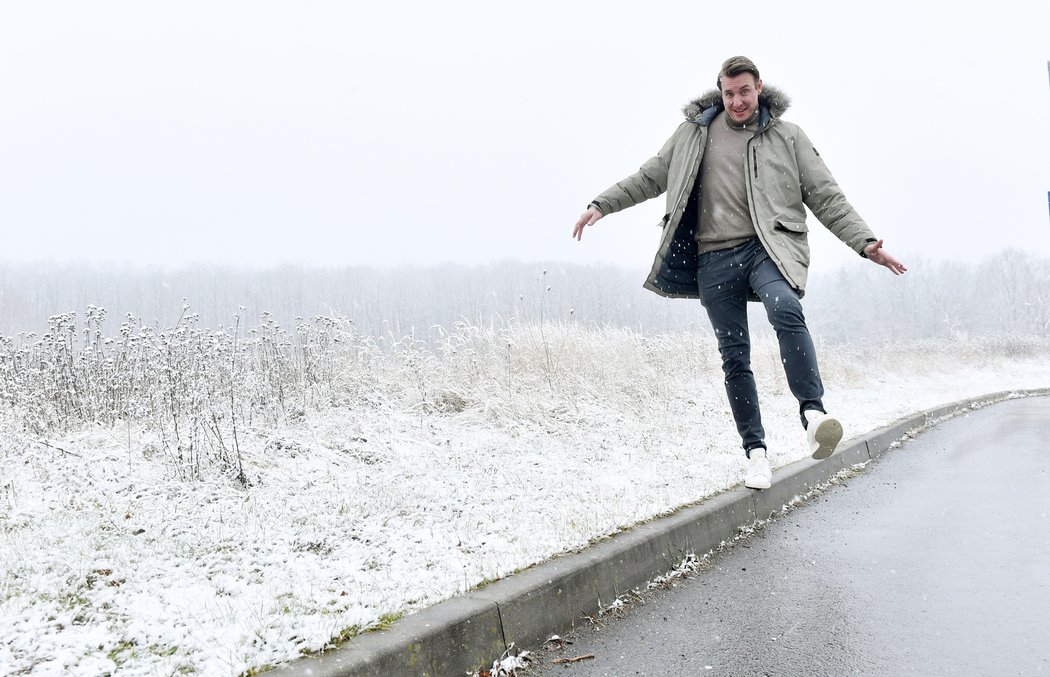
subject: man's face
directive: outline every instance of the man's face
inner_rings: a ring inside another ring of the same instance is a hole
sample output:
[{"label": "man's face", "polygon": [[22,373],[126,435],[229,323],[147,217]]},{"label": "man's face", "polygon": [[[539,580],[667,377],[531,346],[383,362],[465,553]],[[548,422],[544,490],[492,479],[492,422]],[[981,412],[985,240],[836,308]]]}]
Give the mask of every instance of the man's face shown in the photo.
[{"label": "man's face", "polygon": [[739,124],[747,121],[751,118],[758,106],[758,97],[762,89],[762,82],[754,77],[752,73],[743,73],[733,77],[721,77],[722,97],[725,109],[733,121]]}]

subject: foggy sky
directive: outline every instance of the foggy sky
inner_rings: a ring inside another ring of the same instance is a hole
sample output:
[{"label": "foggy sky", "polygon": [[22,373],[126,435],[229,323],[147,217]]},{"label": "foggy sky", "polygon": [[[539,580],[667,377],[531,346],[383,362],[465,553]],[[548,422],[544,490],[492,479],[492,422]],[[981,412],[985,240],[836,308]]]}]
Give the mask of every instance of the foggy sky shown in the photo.
[{"label": "foggy sky", "polygon": [[[590,1],[577,3],[403,2],[3,2],[0,7],[0,216],[4,237],[0,259],[120,261],[165,265],[210,262],[247,266],[493,262],[510,257],[647,267],[656,249],[662,198],[605,219],[577,244],[569,231],[589,200],[653,155],[681,121],[681,106],[712,87],[721,60],[738,53],[752,57],[764,76],[795,100],[785,117],[805,128],[850,199],[891,253],[973,260],[1008,246],[1050,256],[1047,45],[1050,5],[1009,0],[966,9],[955,3],[888,2],[856,8],[829,1],[731,3]],[[859,259],[826,232],[814,232],[814,265],[836,266]]]}]

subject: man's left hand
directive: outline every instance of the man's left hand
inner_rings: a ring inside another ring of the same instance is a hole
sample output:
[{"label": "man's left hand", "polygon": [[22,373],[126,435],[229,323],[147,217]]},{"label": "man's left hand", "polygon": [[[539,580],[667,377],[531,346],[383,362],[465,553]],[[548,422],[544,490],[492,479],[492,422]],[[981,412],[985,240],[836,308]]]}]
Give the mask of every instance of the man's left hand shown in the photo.
[{"label": "man's left hand", "polygon": [[886,267],[895,274],[898,275],[905,273],[908,269],[901,263],[882,249],[883,243],[881,239],[875,242],[870,243],[864,248],[864,252],[867,258],[875,263]]}]

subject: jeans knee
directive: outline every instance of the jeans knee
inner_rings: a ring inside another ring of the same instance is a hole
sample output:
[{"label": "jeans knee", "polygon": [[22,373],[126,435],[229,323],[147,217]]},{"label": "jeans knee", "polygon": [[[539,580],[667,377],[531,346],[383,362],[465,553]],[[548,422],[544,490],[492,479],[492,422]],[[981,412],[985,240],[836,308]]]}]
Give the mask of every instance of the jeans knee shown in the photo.
[{"label": "jeans knee", "polygon": [[776,329],[792,329],[805,328],[806,323],[804,314],[800,300],[792,294],[785,296],[768,298],[763,298],[769,322]]},{"label": "jeans knee", "polygon": [[722,360],[722,368],[725,375],[728,378],[744,373],[750,373],[750,353],[749,346],[743,345],[735,345],[727,347],[720,347],[720,353]]}]

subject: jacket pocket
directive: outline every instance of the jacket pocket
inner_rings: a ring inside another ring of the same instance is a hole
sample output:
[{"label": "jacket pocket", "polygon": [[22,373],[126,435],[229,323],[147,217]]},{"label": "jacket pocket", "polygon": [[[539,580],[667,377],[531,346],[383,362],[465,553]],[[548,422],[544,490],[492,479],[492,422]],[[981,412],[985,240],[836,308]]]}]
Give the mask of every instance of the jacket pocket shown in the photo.
[{"label": "jacket pocket", "polygon": [[793,264],[799,268],[792,272],[793,284],[801,287],[804,283],[804,277],[800,279],[795,278],[796,275],[803,275],[809,264],[808,228],[805,222],[781,219],[776,219],[774,230],[778,235],[771,243],[781,260],[787,265]]},{"label": "jacket pocket", "polygon": [[804,234],[808,232],[808,228],[805,222],[776,219],[775,229],[786,231],[792,233]]}]

